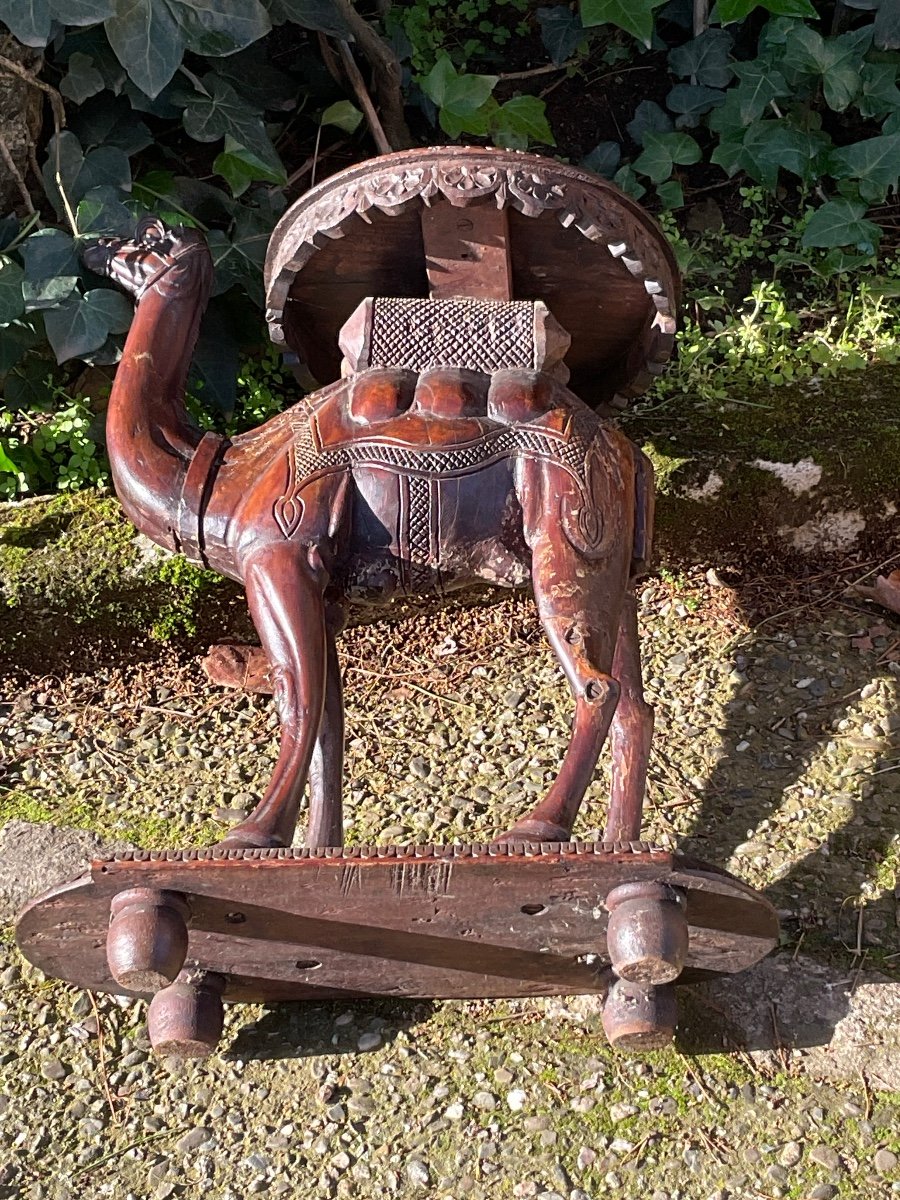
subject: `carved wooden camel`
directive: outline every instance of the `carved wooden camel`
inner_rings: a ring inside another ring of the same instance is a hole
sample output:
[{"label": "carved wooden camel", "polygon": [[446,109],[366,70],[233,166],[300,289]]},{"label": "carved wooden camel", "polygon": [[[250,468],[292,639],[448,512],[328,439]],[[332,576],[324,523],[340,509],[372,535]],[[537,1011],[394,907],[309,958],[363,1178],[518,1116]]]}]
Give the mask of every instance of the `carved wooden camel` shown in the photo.
[{"label": "carved wooden camel", "polygon": [[[229,439],[194,428],[183,405],[186,377],[212,280],[211,257],[200,233],[145,219],[132,240],[106,239],[85,256],[134,295],[138,305],[109,403],[107,442],[117,492],[133,524],[157,543],[243,583],[281,713],[281,744],[275,769],[261,802],[205,862],[310,864],[289,851],[307,778],[310,794],[308,847],[341,847],[342,701],[335,642],[350,602],[383,603],[398,595],[444,596],[475,581],[533,589],[541,622],[572,687],[575,715],[568,749],[548,794],[485,852],[515,886],[514,863],[533,894],[535,875],[521,864],[543,857],[570,875],[586,851],[567,842],[608,732],[612,730],[612,790],[603,845],[595,848],[584,886],[605,894],[606,948],[616,984],[607,1003],[606,1030],[620,1044],[657,1043],[675,1024],[669,986],[694,953],[694,974],[746,965],[770,946],[776,924],[767,904],[728,876],[697,872],[638,841],[653,721],[642,694],[633,581],[647,565],[652,515],[652,471],[648,461],[606,416],[658,372],[672,348],[677,272],[662,234],[636,204],[603,180],[537,157],[498,151],[446,149],[400,153],[345,171],[300,200],[278,223],[267,258],[268,317],[273,337],[300,356],[324,386],[251,433]],[[266,998],[310,993],[273,980],[273,965],[214,966],[198,952],[186,976],[187,922],[218,937],[240,906],[241,938],[248,941],[246,901],[265,889],[260,871],[226,899],[236,910],[198,918],[197,869],[190,884],[130,859],[96,869],[92,887],[118,872],[115,894],[103,901],[113,918],[99,984],[157,994],[154,1043],[188,1052],[208,1050],[216,1029],[196,1032],[222,992],[240,999],[252,977]],[[547,961],[480,970],[527,990],[597,990],[599,977],[585,952],[554,978]],[[421,994],[497,994],[498,984],[449,983],[419,980]],[[406,926],[404,948],[392,957],[430,969],[436,965]],[[347,949],[346,921],[340,936],[304,930],[305,946]],[[256,937],[271,940],[279,919],[270,910]],[[448,896],[439,868],[425,891]],[[391,885],[394,904],[410,886],[402,873]],[[523,902],[517,921],[547,907]],[[46,919],[46,903],[32,912],[34,930]],[[406,857],[443,860],[411,848]],[[342,881],[344,905],[355,885]]]}]

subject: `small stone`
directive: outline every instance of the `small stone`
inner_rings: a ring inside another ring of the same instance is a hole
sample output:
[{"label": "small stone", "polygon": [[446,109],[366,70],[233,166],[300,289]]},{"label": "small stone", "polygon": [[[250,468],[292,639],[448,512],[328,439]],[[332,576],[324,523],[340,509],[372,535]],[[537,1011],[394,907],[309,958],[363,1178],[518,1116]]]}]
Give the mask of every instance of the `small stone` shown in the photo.
[{"label": "small stone", "polygon": [[630,1117],[638,1113],[639,1109],[635,1105],[623,1102],[613,1104],[609,1108],[609,1116],[612,1121],[617,1123]]},{"label": "small stone", "polygon": [[382,1038],[380,1034],[376,1032],[368,1032],[363,1034],[358,1038],[357,1043],[359,1051],[363,1052],[372,1051],[381,1045]]},{"label": "small stone", "polygon": [[895,1170],[898,1164],[898,1156],[890,1150],[883,1148],[874,1153],[873,1164],[877,1172],[882,1175],[887,1174]]},{"label": "small stone", "polygon": [[198,1149],[201,1145],[212,1137],[212,1131],[206,1127],[197,1127],[184,1134],[176,1143],[175,1148],[178,1153],[186,1155],[191,1153]]},{"label": "small stone", "polygon": [[497,1098],[491,1093],[487,1091],[477,1091],[471,1099],[474,1106],[485,1111],[493,1111],[497,1106]]},{"label": "small stone", "polygon": [[464,1112],[463,1104],[456,1102],[447,1107],[444,1114],[448,1119],[454,1121],[462,1119]]},{"label": "small stone", "polygon": [[67,1076],[68,1070],[65,1065],[55,1058],[51,1058],[44,1061],[41,1065],[41,1072],[45,1079],[54,1082],[60,1082]]},{"label": "small stone", "polygon": [[798,1164],[802,1156],[802,1148],[798,1142],[793,1141],[786,1144],[779,1155],[779,1163],[786,1168],[790,1168]]},{"label": "small stone", "polygon": [[805,1200],[833,1200],[838,1194],[838,1188],[830,1184],[820,1184],[813,1187],[808,1194]]},{"label": "small stone", "polygon": [[416,1187],[424,1188],[430,1186],[430,1174],[428,1168],[425,1163],[418,1159],[413,1159],[408,1162],[406,1169],[406,1173],[409,1180]]},{"label": "small stone", "polygon": [[511,1111],[516,1112],[521,1111],[525,1104],[527,1097],[523,1089],[513,1089],[507,1094],[506,1099],[508,1105]]},{"label": "small stone", "polygon": [[841,1160],[837,1152],[830,1146],[820,1145],[813,1148],[809,1153],[810,1160],[820,1165],[829,1170],[840,1170],[842,1165]]}]

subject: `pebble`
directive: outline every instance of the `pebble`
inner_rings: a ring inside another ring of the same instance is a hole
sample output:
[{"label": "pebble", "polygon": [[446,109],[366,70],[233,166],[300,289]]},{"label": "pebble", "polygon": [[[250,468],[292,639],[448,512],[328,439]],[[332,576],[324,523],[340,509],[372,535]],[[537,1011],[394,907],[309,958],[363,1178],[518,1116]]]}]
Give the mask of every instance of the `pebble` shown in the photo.
[{"label": "pebble", "polygon": [[493,1111],[497,1106],[497,1097],[489,1091],[482,1090],[475,1092],[472,1098],[472,1102],[475,1107],[485,1111]]},{"label": "pebble", "polygon": [[521,1111],[526,1102],[527,1096],[524,1090],[520,1089],[514,1089],[507,1093],[506,1099],[509,1109],[515,1112]]},{"label": "pebble", "polygon": [[372,1051],[381,1045],[382,1039],[380,1034],[376,1032],[368,1032],[362,1034],[357,1041],[357,1046],[360,1052]]},{"label": "pebble", "polygon": [[882,1148],[877,1151],[873,1158],[873,1164],[877,1172],[883,1175],[893,1172],[898,1167],[898,1155],[888,1149]]},{"label": "pebble", "polygon": [[415,1187],[424,1188],[429,1187],[431,1180],[430,1174],[428,1168],[425,1163],[417,1159],[412,1159],[407,1163],[406,1172],[407,1176],[410,1181]]},{"label": "pebble", "polygon": [[830,1170],[840,1170],[842,1165],[839,1154],[832,1147],[824,1145],[818,1145],[811,1149],[808,1156],[811,1161],[820,1165]]}]

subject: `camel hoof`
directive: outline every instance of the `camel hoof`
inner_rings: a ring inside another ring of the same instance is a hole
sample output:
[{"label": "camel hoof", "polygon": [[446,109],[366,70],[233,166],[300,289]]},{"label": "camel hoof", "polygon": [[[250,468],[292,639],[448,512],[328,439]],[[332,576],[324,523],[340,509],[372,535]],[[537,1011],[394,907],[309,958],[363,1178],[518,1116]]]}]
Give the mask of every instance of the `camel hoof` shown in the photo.
[{"label": "camel hoof", "polygon": [[525,820],[518,823],[509,831],[492,840],[492,845],[553,842],[565,842],[570,840],[570,832],[562,827],[548,822]]},{"label": "camel hoof", "polygon": [[217,848],[232,849],[256,849],[285,848],[285,842],[281,839],[264,832],[257,827],[249,825],[237,825],[227,836],[215,844]]}]

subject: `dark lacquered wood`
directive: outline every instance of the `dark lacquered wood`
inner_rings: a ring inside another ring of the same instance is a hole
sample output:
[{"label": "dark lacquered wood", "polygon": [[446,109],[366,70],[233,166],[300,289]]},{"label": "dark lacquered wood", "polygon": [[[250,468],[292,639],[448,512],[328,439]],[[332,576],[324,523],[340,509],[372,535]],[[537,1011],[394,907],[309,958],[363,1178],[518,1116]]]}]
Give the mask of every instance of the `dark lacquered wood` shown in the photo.
[{"label": "dark lacquered wood", "polygon": [[[572,736],[557,779],[544,799],[505,835],[508,840],[568,837],[615,713],[620,690],[614,665],[617,641],[632,646],[620,669],[628,684],[627,703],[616,727],[632,810],[641,802],[645,735],[633,732],[635,641],[632,613],[618,637],[624,595],[647,553],[653,475],[648,461],[609,421],[591,410],[554,374],[569,335],[540,305],[533,320],[533,365],[500,369],[371,367],[325,388],[251,433],[228,440],[192,429],[180,405],[194,337],[210,286],[210,256],[196,231],[172,231],[153,220],[144,222],[133,241],[109,240],[87,254],[91,265],[112,275],[140,300],[110,401],[109,446],[117,489],[130,518],[150,537],[244,583],[281,717],[282,739],[276,767],[260,806],[224,840],[229,847],[290,845],[307,778],[312,792],[309,837],[340,839],[340,693],[333,639],[349,601],[383,603],[395,596],[445,595],[478,579],[513,587],[531,583],[543,625],[569,680],[576,705]],[[442,189],[423,218],[424,193],[405,199],[390,221],[393,238],[402,212],[412,212],[419,225],[418,242],[445,295],[483,289],[494,302],[531,291],[557,271],[590,273],[592,252],[602,253],[603,272],[590,282],[610,311],[583,349],[594,369],[618,376],[625,345],[646,346],[672,322],[665,309],[676,287],[667,250],[648,218],[603,181],[526,156],[500,156],[489,178],[471,154],[397,155],[395,175],[406,188],[419,170],[442,170]],[[291,251],[295,274],[328,259],[339,278],[341,265],[302,234],[314,217],[337,246],[345,230],[327,206],[335,203],[348,220],[377,187],[386,159],[332,182],[273,235],[269,289],[275,302]],[[322,293],[320,306],[345,322],[353,313],[342,294]],[[364,255],[352,265],[371,293],[386,285]],[[511,217],[529,222],[519,248],[537,256],[517,268]],[[399,274],[408,266],[402,237],[389,243]],[[352,336],[361,362],[368,336],[363,327]],[[475,188],[456,185],[459,165]],[[491,308],[485,329],[502,319]],[[542,235],[541,215],[553,216]]]},{"label": "dark lacquered wood", "polygon": [[111,975],[126,990],[144,992],[164,986],[176,978],[184,964],[188,943],[187,922],[189,911],[183,897],[175,893],[140,887],[126,890],[114,896],[110,910],[110,921],[106,939],[107,960]]},{"label": "dark lacquered wood", "polygon": [[[566,165],[506,151],[449,148],[404,152],[348,169],[297,202],[277,224],[266,259],[267,314],[273,338],[304,360],[324,386],[257,429],[231,439],[197,430],[184,413],[184,384],[213,275],[202,235],[146,219],[131,239],[105,239],[85,254],[89,265],[119,281],[139,302],[110,398],[107,439],[116,487],[127,515],[153,541],[243,583],[261,648],[217,647],[206,662],[212,679],[274,694],[282,724],[278,759],[262,800],[215,851],[126,855],[30,904],[18,924],[19,945],[43,970],[104,991],[156,992],[150,1012],[151,1041],[162,1053],[207,1054],[221,1033],[221,1001],[381,995],[466,997],[608,991],[603,1023],[615,1045],[656,1045],[670,1035],[676,1019],[670,983],[744,969],[770,950],[778,934],[769,902],[723,873],[638,843],[652,727],[641,684],[634,581],[647,568],[652,537],[653,473],[649,461],[604,414],[646,387],[672,350],[679,279],[672,254],[654,221],[612,184]],[[547,794],[490,847],[289,851],[308,782],[310,846],[342,843],[343,704],[335,640],[351,606],[427,597],[435,604],[478,581],[532,589],[541,622],[568,680],[575,707],[570,743]],[[594,847],[566,843],[610,728],[615,762],[606,844]]]},{"label": "dark lacquered wood", "polygon": [[211,851],[130,855],[94,864],[90,875],[32,902],[19,921],[17,937],[25,955],[48,973],[100,990],[123,991],[110,974],[102,945],[111,902],[122,889],[152,885],[185,894],[192,909],[187,963],[225,977],[224,1000],[282,1000],[351,995],[441,997],[538,995],[604,991],[610,982],[605,896],[625,883],[660,884],[683,892],[690,943],[681,981],[742,970],[770,951],[777,939],[777,919],[770,903],[727,874],[662,851],[559,843],[533,847],[424,847],[306,851]]},{"label": "dark lacquered wood", "polygon": [[174,982],[155,993],[148,1008],[147,1021],[148,1034],[153,1049],[162,1056],[185,1058],[207,1057],[216,1047],[222,1034],[224,1015],[222,997],[225,981],[223,977],[209,972],[192,970],[182,972]]},{"label": "dark lacquered wood", "polygon": [[677,1022],[677,1003],[674,985],[646,986],[619,978],[612,984],[603,1006],[602,1024],[608,1040],[615,1048],[632,1052],[643,1052],[661,1049],[668,1045],[674,1035]]}]

